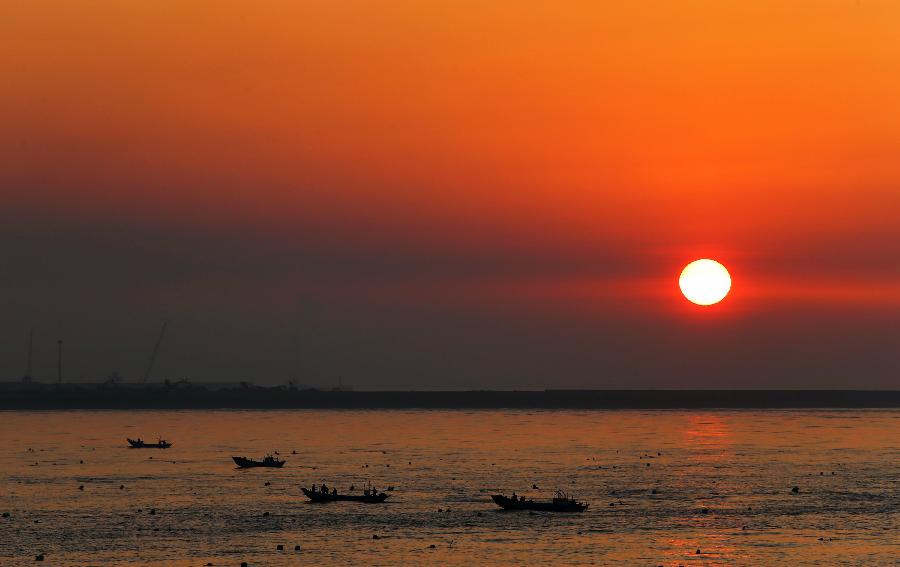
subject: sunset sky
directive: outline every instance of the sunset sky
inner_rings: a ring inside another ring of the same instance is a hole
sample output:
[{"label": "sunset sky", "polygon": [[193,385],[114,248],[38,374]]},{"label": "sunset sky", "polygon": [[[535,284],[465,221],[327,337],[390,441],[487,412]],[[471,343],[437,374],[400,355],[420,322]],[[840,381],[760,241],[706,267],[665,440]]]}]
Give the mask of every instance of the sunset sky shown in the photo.
[{"label": "sunset sky", "polygon": [[[143,373],[160,324],[170,321],[154,377],[328,385],[342,381],[357,388],[898,387],[900,377],[900,2],[889,0],[636,0],[627,2],[433,1],[6,1],[0,11],[0,380],[19,379],[25,372],[28,329],[35,328],[35,378],[55,380],[56,338],[65,339],[65,377],[96,381],[116,370],[132,380]],[[676,284],[682,266],[697,258],[715,258],[731,270],[733,289],[722,303],[703,308],[685,301]]]}]

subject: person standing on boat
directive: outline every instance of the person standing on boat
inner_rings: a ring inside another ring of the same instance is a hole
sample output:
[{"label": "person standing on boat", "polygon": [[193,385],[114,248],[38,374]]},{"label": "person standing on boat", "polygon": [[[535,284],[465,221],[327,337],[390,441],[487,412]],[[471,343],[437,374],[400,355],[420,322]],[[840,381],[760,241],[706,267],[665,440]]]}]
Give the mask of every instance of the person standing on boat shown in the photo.
[{"label": "person standing on boat", "polygon": [[328,489],[326,484],[324,483],[322,483],[321,488],[322,493],[326,495],[328,494]]},{"label": "person standing on boat", "polygon": [[312,493],[316,493],[317,489],[317,488],[315,484],[313,484],[311,490]]},{"label": "person standing on boat", "polygon": [[332,490],[331,495],[333,496],[337,496],[337,490],[335,486]]}]

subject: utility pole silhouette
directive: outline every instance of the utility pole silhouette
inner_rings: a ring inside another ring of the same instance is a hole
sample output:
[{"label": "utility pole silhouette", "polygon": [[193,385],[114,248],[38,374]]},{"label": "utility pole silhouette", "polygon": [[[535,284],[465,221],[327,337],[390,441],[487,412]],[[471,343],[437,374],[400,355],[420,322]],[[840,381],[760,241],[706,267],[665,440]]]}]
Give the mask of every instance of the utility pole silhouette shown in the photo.
[{"label": "utility pole silhouette", "polygon": [[58,344],[58,384],[61,385],[62,381],[62,348],[63,342],[60,338],[57,342]]},{"label": "utility pole silhouette", "polygon": [[22,380],[25,382],[32,382],[32,370],[33,348],[33,329],[30,329],[29,334],[28,354],[27,363],[27,369],[25,375]]}]

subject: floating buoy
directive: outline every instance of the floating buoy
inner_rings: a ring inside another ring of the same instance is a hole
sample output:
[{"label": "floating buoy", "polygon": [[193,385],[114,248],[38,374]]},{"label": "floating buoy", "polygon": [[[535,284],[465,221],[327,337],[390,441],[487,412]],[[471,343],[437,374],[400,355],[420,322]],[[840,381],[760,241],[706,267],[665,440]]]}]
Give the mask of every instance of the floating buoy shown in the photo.
[{"label": "floating buoy", "polygon": [[267,517],[271,514],[267,511],[263,513],[264,518],[265,517]]},{"label": "floating buoy", "polygon": [[435,544],[431,544],[430,546],[429,544],[429,549],[435,549],[436,547],[436,545]]},{"label": "floating buoy", "polygon": [[4,512],[2,515],[3,518],[8,518],[12,515],[8,512]]},{"label": "floating buoy", "polygon": [[798,486],[794,486],[791,491],[791,492],[795,494],[799,493],[799,489],[800,490]]},{"label": "floating buoy", "polygon": [[35,561],[44,561],[44,554],[39,554],[35,556]]},{"label": "floating buoy", "polygon": [[374,540],[376,540],[380,539],[378,535],[377,534],[373,534],[372,539]]},{"label": "floating buoy", "polygon": [[119,489],[121,490],[125,488],[123,483],[122,485],[120,485]]},{"label": "floating buoy", "polygon": [[150,509],[149,513],[150,515],[154,515],[156,514],[156,510],[154,509]]},{"label": "floating buoy", "polygon": [[276,547],[276,550],[280,550],[279,551],[284,549],[284,546],[282,544],[278,544]]},{"label": "floating buoy", "polygon": [[701,554],[701,552],[700,548],[698,548],[695,553],[695,554],[699,554],[697,555]]},{"label": "floating buoy", "polygon": [[271,484],[271,482],[265,482],[264,486],[265,485],[266,486],[270,486]]},{"label": "floating buoy", "polygon": [[82,491],[84,490],[84,486],[82,485],[81,484],[78,488],[78,490],[82,490]]},{"label": "floating buoy", "polygon": [[294,549],[295,551],[299,551],[301,550],[301,546],[299,545],[295,545]]}]

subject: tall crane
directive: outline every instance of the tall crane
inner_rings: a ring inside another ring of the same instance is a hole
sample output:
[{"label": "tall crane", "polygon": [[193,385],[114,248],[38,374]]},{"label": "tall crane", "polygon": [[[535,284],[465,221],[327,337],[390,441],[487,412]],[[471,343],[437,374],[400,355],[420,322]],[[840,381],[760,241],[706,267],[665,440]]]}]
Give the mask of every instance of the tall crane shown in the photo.
[{"label": "tall crane", "polygon": [[167,328],[168,321],[164,321],[150,357],[147,369],[141,381],[142,382],[147,382],[150,378],[159,349],[161,343]]}]

